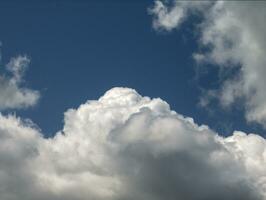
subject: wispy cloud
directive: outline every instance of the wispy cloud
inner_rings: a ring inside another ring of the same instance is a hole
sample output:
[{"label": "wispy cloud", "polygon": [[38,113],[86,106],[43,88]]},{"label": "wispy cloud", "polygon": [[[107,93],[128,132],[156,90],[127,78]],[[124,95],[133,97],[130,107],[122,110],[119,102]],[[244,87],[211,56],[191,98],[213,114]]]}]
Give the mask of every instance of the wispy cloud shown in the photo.
[{"label": "wispy cloud", "polygon": [[[266,60],[265,56],[266,50],[266,42],[265,38],[266,32],[265,20],[266,16],[266,3],[261,1],[250,1],[246,2],[232,1],[172,1],[172,5],[168,5],[162,1],[155,1],[155,5],[151,10],[154,17],[154,27],[157,29],[163,29],[169,31],[182,26],[182,22],[192,15],[196,14],[202,16],[203,20],[198,25],[195,31],[199,31],[200,35],[199,42],[200,46],[207,50],[193,53],[195,60],[200,63],[211,63],[219,66],[222,72],[234,68],[239,68],[235,74],[222,79],[223,84],[221,84],[220,89],[210,92],[215,95],[223,106],[229,106],[237,102],[238,98],[244,100],[246,111],[246,119],[249,121],[257,122],[266,127],[266,85],[265,81],[266,71]],[[206,96],[204,98],[206,103]]]},{"label": "wispy cloud", "polygon": [[24,81],[23,78],[25,72],[28,67],[30,60],[27,56],[23,56],[19,55],[19,56],[11,58],[9,62],[6,66],[6,71],[10,73],[10,75],[6,74],[4,74],[0,75],[0,110],[20,108],[26,108],[30,106],[32,106],[36,104],[40,96],[40,94],[38,91],[32,90],[22,86]]}]

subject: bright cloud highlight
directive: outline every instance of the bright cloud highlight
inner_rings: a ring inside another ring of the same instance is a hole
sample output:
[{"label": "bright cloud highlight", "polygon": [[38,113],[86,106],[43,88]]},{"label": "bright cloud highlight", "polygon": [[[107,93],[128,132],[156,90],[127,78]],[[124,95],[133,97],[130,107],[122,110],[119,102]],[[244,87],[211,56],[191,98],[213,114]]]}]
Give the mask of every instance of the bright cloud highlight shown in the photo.
[{"label": "bright cloud highlight", "polygon": [[135,90],[127,88],[113,88],[97,100],[88,101],[75,109],[70,109],[65,113],[63,129],[55,134],[53,138],[45,139],[33,123],[11,116],[0,116],[0,186],[1,200],[42,200],[46,199],[67,200],[82,200],[93,199],[97,200],[124,199],[154,200],[175,199],[201,200],[224,199],[244,199],[248,200],[266,199],[266,174],[265,170],[266,150],[266,140],[257,135],[235,132],[232,136],[225,138],[219,136],[205,125],[200,126],[194,123],[193,119],[185,117],[171,110],[166,102],[158,98],[153,99],[139,95]]}]

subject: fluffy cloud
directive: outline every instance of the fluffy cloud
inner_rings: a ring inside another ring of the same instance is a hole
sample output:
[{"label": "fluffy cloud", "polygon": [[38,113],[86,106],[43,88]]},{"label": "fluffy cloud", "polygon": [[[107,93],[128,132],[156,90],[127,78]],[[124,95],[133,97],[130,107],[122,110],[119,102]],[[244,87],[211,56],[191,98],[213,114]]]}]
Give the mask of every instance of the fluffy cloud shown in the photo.
[{"label": "fluffy cloud", "polygon": [[204,125],[200,126],[194,123],[193,119],[185,117],[171,110],[166,102],[158,98],[154,99],[140,96],[135,90],[126,88],[113,88],[105,93],[99,100],[89,101],[75,109],[70,109],[65,113],[63,129],[55,134],[53,138],[43,138],[41,133],[32,122],[19,119],[13,116],[0,116],[0,194],[2,200],[42,200],[46,199],[65,200],[82,200],[93,199],[97,200],[124,199],[154,200],[173,199],[203,200],[214,199],[240,199],[247,200],[266,199],[266,141],[258,135],[235,132],[232,136],[225,138],[221,137]]},{"label": "fluffy cloud", "polygon": [[38,91],[33,90],[20,86],[23,82],[23,77],[24,73],[28,66],[30,62],[29,58],[25,56],[20,56],[12,58],[6,66],[6,70],[12,75],[10,76],[4,75],[0,75],[0,110],[18,108],[23,108],[35,105],[38,100],[40,96]]},{"label": "fluffy cloud", "polygon": [[218,97],[222,106],[229,106],[240,99],[245,101],[246,117],[247,120],[257,122],[266,127],[266,84],[265,80],[266,72],[266,60],[265,56],[266,50],[266,42],[265,38],[266,32],[265,24],[266,14],[266,3],[262,1],[249,1],[245,2],[231,1],[217,1],[213,2],[195,1],[191,2],[187,1],[174,1],[173,5],[167,5],[160,1],[156,1],[154,7],[150,10],[154,17],[154,27],[157,29],[164,29],[169,31],[180,26],[187,17],[194,14],[199,14],[204,18],[196,30],[200,31],[199,45],[208,50],[195,53],[194,58],[199,62],[207,62],[218,65],[222,72],[235,69],[237,73],[229,73],[229,76],[224,77],[220,80],[223,82],[219,90],[211,91],[207,91],[208,96],[201,100],[205,105],[213,97]]}]

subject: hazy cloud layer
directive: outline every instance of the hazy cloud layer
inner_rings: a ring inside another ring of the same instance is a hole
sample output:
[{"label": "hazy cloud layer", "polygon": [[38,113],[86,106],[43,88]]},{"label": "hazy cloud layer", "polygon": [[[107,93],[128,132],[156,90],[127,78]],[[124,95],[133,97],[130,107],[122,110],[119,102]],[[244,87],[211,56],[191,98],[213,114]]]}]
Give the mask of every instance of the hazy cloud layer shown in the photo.
[{"label": "hazy cloud layer", "polygon": [[225,138],[219,136],[207,127],[195,124],[191,118],[187,118],[170,110],[169,105],[159,98],[155,99],[140,96],[135,90],[126,88],[113,88],[105,93],[99,100],[89,101],[75,109],[70,109],[65,113],[64,122],[64,128],[56,134],[53,138],[45,139],[37,128],[29,121],[24,121],[13,116],[6,116],[0,115],[0,188],[1,200],[44,200],[48,199],[63,200],[86,200],[90,199],[101,200],[121,199],[126,200],[166,200],[182,199],[193,200],[236,199],[247,200],[266,199],[266,159],[266,140],[257,135],[235,132],[232,136]]},{"label": "hazy cloud layer", "polygon": [[163,29],[169,31],[179,27],[186,18],[191,15],[197,14],[202,16],[203,20],[199,25],[196,31],[200,31],[200,36],[199,41],[200,47],[207,47],[208,50],[194,53],[194,58],[199,62],[207,62],[219,65],[222,71],[239,68],[235,74],[226,77],[222,79],[223,83],[219,90],[208,91],[201,101],[202,105],[207,105],[212,97],[217,97],[223,106],[230,106],[239,99],[245,99],[246,119],[249,121],[254,121],[266,126],[266,84],[265,80],[266,72],[266,42],[265,38],[266,32],[265,20],[266,18],[266,2],[260,1],[247,1],[243,2],[235,1],[172,1],[171,5],[161,1],[156,1],[154,6],[149,12],[154,15],[154,20],[153,24],[155,29]]},{"label": "hazy cloud layer", "polygon": [[0,75],[0,110],[19,108],[24,108],[35,105],[38,100],[40,96],[39,92],[34,90],[29,89],[22,86],[20,85],[23,85],[23,76],[30,62],[29,58],[25,56],[20,56],[12,58],[6,66],[6,71],[9,72],[9,75],[5,74]]}]

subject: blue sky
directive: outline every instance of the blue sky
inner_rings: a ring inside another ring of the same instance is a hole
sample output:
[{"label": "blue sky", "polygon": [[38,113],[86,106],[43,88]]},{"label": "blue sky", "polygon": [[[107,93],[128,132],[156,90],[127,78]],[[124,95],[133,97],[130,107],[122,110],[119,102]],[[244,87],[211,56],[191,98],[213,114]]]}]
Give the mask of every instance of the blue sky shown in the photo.
[{"label": "blue sky", "polygon": [[0,20],[1,28],[0,36],[2,44],[2,66],[9,61],[10,57],[18,55],[27,55],[32,60],[26,75],[27,85],[41,92],[41,99],[35,107],[16,111],[19,116],[32,119],[43,131],[47,136],[51,136],[62,127],[63,113],[69,108],[75,108],[90,99],[96,99],[109,89],[115,86],[120,86],[134,88],[141,94],[153,97],[159,97],[168,102],[173,110],[184,115],[192,117],[198,124],[206,124],[223,134],[230,134],[234,130],[240,130],[248,132],[261,132],[260,126],[246,123],[243,117],[243,108],[224,109],[216,105],[206,109],[198,105],[201,92],[200,88],[211,88],[217,84],[217,70],[203,71],[195,62],[192,57],[192,53],[198,50],[196,35],[193,29],[195,21],[200,20],[195,17],[188,20],[182,29],[170,32],[162,31],[157,31],[152,28],[152,18],[148,13],[148,8],[152,6],[152,1],[117,1],[80,1],[76,2],[68,1],[64,2],[58,1],[39,2],[29,1],[23,2],[9,1],[2,1],[0,8],[1,16]]},{"label": "blue sky", "polygon": [[0,200],[174,200],[178,199],[193,200],[266,200],[266,142],[265,138],[266,120],[266,36],[266,1],[237,1],[121,0],[91,0],[5,1],[0,3],[0,56]]}]

